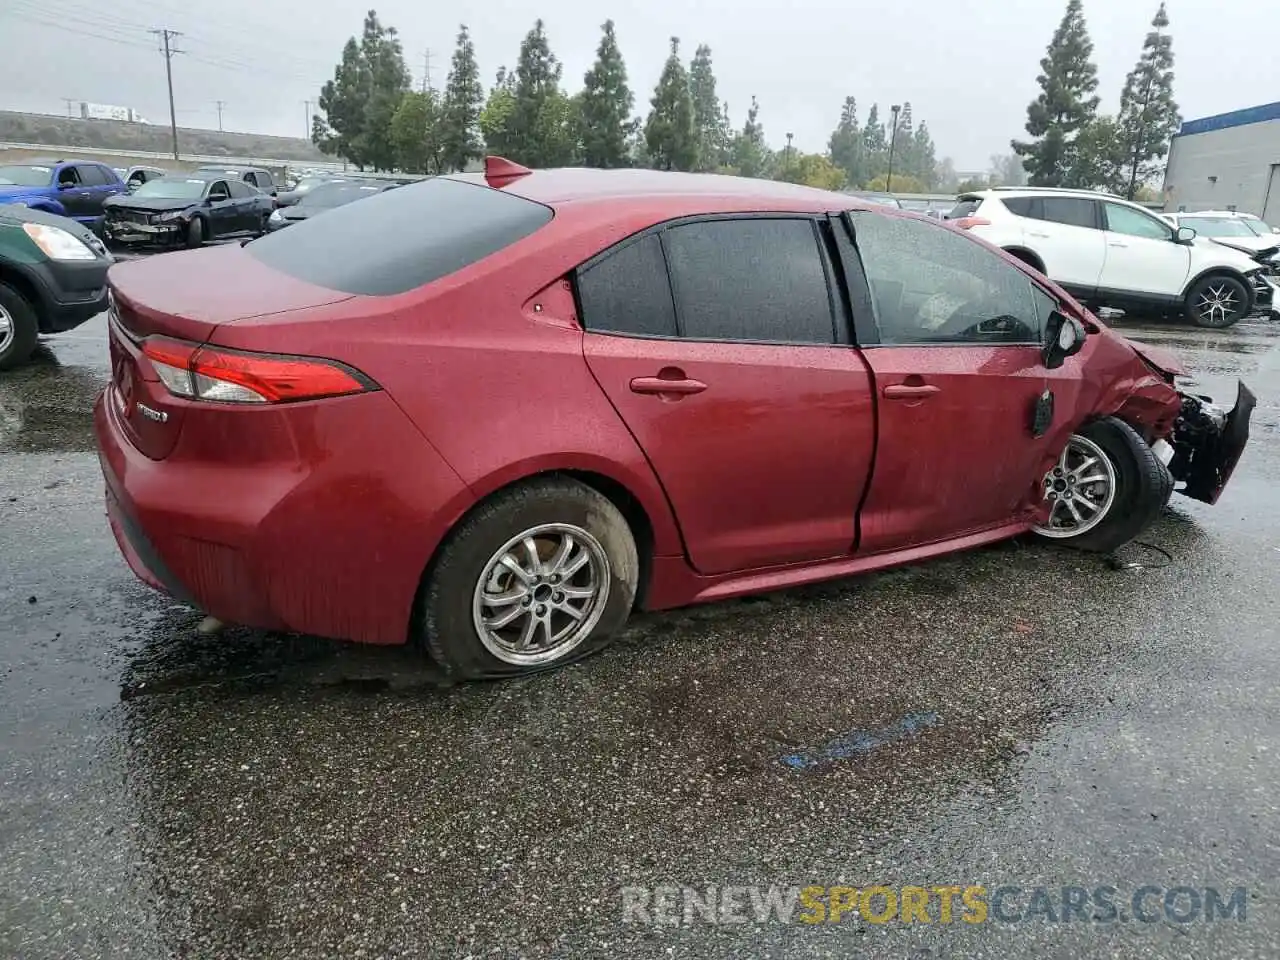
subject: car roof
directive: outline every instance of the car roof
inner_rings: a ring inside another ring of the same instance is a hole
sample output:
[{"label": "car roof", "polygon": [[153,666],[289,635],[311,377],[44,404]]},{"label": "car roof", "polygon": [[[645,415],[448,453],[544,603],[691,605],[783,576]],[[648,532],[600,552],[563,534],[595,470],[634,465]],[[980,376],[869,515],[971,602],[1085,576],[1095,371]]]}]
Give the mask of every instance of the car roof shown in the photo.
[{"label": "car roof", "polygon": [[218,171],[225,173],[230,172],[240,173],[247,172],[253,172],[270,173],[265,168],[232,164],[223,165],[211,164],[203,164],[198,169],[199,172]]},{"label": "car roof", "polygon": [[[588,204],[613,204],[630,201],[667,207],[673,214],[745,210],[815,212],[866,207],[868,202],[852,196],[784,182],[724,175],[659,171],[635,168],[606,170],[590,168],[538,169],[508,182],[497,189],[555,208]],[[448,178],[487,186],[485,175],[480,173],[451,174]]]},{"label": "car roof", "polygon": [[169,181],[198,180],[205,182],[212,182],[226,178],[226,173],[204,170],[186,172],[166,172],[164,176],[155,179]]},{"label": "car roof", "polygon": [[1173,215],[1181,217],[1210,217],[1227,218],[1250,219],[1261,219],[1255,215],[1247,213],[1234,211],[1205,210],[1203,211],[1180,211]]}]

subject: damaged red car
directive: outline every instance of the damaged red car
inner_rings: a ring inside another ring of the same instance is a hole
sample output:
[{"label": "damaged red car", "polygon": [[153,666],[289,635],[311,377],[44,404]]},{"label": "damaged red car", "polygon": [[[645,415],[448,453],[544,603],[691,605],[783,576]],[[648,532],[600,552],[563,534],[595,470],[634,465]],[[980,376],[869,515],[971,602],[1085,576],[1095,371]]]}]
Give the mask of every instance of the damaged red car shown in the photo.
[{"label": "damaged red car", "polygon": [[1028,533],[1102,552],[1126,543],[1151,522],[1173,492],[1214,503],[1244,449],[1254,398],[1242,384],[1232,411],[1177,390],[1175,362],[1118,337],[1044,277],[967,234],[922,217],[833,193],[761,180],[634,170],[528,170],[492,157],[483,174],[438,177],[364,200],[260,240],[116,265],[110,273],[112,380],[94,410],[110,522],[128,564],[145,582],[226,622],[382,644],[416,644],[458,677],[506,676],[562,665],[601,647],[636,608],[660,609],[856,574]]}]

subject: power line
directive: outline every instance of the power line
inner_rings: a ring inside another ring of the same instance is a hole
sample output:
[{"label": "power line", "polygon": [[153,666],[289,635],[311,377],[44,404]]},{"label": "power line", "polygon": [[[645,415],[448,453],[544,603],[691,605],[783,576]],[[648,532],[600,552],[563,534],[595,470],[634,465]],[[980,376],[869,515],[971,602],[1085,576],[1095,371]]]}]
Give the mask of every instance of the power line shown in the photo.
[{"label": "power line", "polygon": [[171,65],[173,55],[183,52],[171,48],[171,40],[182,35],[178,32],[167,28],[151,29],[150,32],[162,38],[165,60],[171,127],[173,158],[178,161],[179,155]]}]

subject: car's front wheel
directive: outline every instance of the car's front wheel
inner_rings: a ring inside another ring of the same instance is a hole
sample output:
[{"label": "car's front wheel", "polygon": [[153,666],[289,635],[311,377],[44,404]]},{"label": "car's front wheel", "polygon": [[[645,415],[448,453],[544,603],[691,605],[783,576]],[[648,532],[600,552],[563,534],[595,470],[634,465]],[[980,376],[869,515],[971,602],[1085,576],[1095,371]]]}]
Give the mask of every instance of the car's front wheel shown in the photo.
[{"label": "car's front wheel", "polygon": [[503,491],[473,510],[450,535],[428,573],[415,623],[415,637],[450,675],[468,679],[513,676],[561,666],[597,650],[626,622],[635,599],[639,575],[637,546],[627,521],[616,506],[596,490],[570,478],[551,477],[531,481]]},{"label": "car's front wheel", "polygon": [[198,216],[193,216],[190,221],[187,228],[185,240],[186,245],[190,250],[201,246],[206,238],[207,234],[205,222],[203,218]]},{"label": "car's front wheel", "polygon": [[7,284],[0,283],[0,370],[11,369],[27,361],[36,347],[39,331],[39,322],[34,308],[20,292]]},{"label": "car's front wheel", "polygon": [[1132,540],[1153,522],[1170,496],[1173,480],[1152,449],[1132,427],[1117,418],[1105,418],[1085,425],[1071,437],[1054,467],[1044,476],[1043,489],[1050,513],[1043,524],[1033,529],[1039,536],[1084,550],[1109,552]]},{"label": "car's front wheel", "polygon": [[1245,283],[1235,277],[1223,274],[1210,276],[1197,281],[1188,291],[1185,301],[1185,308],[1188,319],[1198,326],[1216,329],[1228,327],[1247,316],[1252,305],[1252,295]]}]

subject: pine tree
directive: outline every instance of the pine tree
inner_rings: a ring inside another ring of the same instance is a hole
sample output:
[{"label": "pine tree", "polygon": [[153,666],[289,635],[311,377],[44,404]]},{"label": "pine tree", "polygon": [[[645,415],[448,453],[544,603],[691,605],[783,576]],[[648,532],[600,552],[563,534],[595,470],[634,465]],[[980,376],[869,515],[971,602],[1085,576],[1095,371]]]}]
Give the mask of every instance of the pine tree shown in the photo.
[{"label": "pine tree", "polygon": [[383,26],[374,10],[367,13],[359,50],[368,70],[368,96],[364,106],[364,125],[359,137],[359,149],[365,164],[379,171],[390,171],[396,166],[396,148],[392,138],[392,119],[411,87],[411,77],[404,59],[402,45],[395,28]]},{"label": "pine tree", "polygon": [[403,95],[401,104],[391,119],[391,138],[396,150],[396,165],[399,170],[414,174],[434,175],[442,172],[444,163],[443,153],[444,127],[440,102],[433,90],[409,91]]},{"label": "pine tree", "polygon": [[862,171],[864,178],[857,183],[864,184],[887,171],[887,151],[888,141],[885,126],[879,119],[878,104],[873,103],[862,133],[862,139],[864,151],[864,166]]},{"label": "pine tree", "polygon": [[914,140],[914,126],[911,102],[905,101],[898,116],[896,126],[893,133],[893,166],[895,176],[913,176],[916,168],[916,159],[913,154]]},{"label": "pine tree", "polygon": [[734,140],[733,166],[741,177],[767,177],[771,158],[765,141],[763,128],[758,118],[760,106],[753,95],[744,127]]},{"label": "pine tree", "polygon": [[611,168],[629,166],[628,140],[632,132],[631,113],[635,99],[628,85],[625,65],[616,39],[613,20],[609,20],[602,27],[603,34],[597,52],[596,62],[586,74],[581,99],[583,162],[590,167]]},{"label": "pine tree", "polygon": [[449,170],[463,170],[469,161],[480,156],[482,149],[479,121],[485,100],[473,44],[466,25],[461,25],[439,113],[439,136],[443,168]]},{"label": "pine tree", "polygon": [[503,66],[497,72],[495,84],[489,93],[479,119],[479,124],[487,153],[509,158],[516,145],[512,133],[512,120],[515,104],[515,76]]},{"label": "pine tree", "polygon": [[669,54],[651,100],[651,111],[645,125],[645,138],[651,163],[659,170],[692,170],[698,159],[698,142],[694,122],[694,111],[688,74],[679,56],[679,39],[672,36]]},{"label": "pine tree", "polygon": [[1040,186],[1060,186],[1070,183],[1074,154],[1074,142],[1080,130],[1093,120],[1100,100],[1094,93],[1097,87],[1096,67],[1091,60],[1093,45],[1088,35],[1080,0],[1068,0],[1067,9],[1048,46],[1037,81],[1042,91],[1028,107],[1027,131],[1034,139],[1030,141],[1012,141],[1012,147],[1023,160],[1032,184]]},{"label": "pine tree", "polygon": [[1158,176],[1162,166],[1159,162],[1167,155],[1170,139],[1178,130],[1181,120],[1173,94],[1173,58],[1171,37],[1163,31],[1169,23],[1165,5],[1162,1],[1151,25],[1153,29],[1146,36],[1141,57],[1126,79],[1117,120],[1128,175],[1126,197],[1133,199],[1140,185]]},{"label": "pine tree", "polygon": [[560,85],[562,65],[550,51],[542,19],[538,19],[521,44],[519,59],[515,73],[514,98],[508,127],[510,159],[532,167],[556,166],[564,162],[563,133],[557,126],[565,116],[562,101],[566,100]]},{"label": "pine tree", "polygon": [[711,56],[711,48],[703,43],[697,49],[690,67],[689,85],[693,102],[693,110],[698,149],[696,169],[704,172],[717,170],[726,160],[726,140],[720,101],[718,97]]},{"label": "pine tree", "polygon": [[333,79],[324,84],[318,96],[318,110],[313,117],[312,141],[325,153],[343,158],[361,168],[365,165],[361,150],[361,138],[365,122],[364,106],[369,97],[370,77],[367,61],[362,57],[360,46],[355,37],[351,37],[344,46],[340,63],[335,67]]},{"label": "pine tree", "polygon": [[864,168],[865,162],[865,153],[861,130],[858,125],[856,99],[851,96],[845,98],[841,113],[840,121],[829,139],[828,152],[834,165],[844,172],[847,182],[860,185],[867,179]]},{"label": "pine tree", "polygon": [[912,166],[908,172],[930,189],[936,185],[938,180],[937,163],[935,146],[926,123],[922,121],[920,127],[915,130],[911,147]]}]

